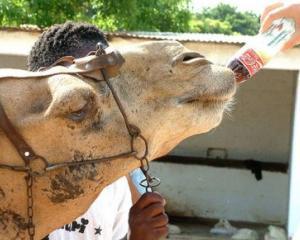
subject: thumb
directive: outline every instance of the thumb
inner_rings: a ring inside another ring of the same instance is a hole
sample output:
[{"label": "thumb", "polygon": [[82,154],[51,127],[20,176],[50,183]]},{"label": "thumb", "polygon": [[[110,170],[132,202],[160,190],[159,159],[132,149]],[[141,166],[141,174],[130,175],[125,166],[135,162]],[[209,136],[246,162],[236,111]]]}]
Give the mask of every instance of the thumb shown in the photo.
[{"label": "thumb", "polygon": [[300,44],[300,35],[294,37],[284,45],[283,49],[284,51],[292,48],[298,44]]}]

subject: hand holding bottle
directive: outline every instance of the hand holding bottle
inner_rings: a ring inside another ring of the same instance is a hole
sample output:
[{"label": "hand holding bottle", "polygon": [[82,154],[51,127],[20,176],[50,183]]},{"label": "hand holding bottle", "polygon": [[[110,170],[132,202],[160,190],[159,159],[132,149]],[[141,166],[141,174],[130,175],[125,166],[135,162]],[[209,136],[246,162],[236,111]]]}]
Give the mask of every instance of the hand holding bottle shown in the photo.
[{"label": "hand holding bottle", "polygon": [[245,44],[233,57],[228,63],[228,67],[234,71],[236,80],[238,83],[245,81],[255,75],[260,70],[280,51],[291,48],[300,43],[300,0],[297,2],[289,3],[277,2],[268,6],[263,13],[261,19],[262,23],[260,33]]},{"label": "hand holding bottle", "polygon": [[283,48],[285,50],[289,49],[298,44],[300,44],[300,1],[298,0],[294,0],[292,1],[278,1],[274,3],[267,6],[261,16],[261,27],[260,31],[261,33],[267,31],[275,20],[282,18],[287,18],[294,19],[296,26],[296,31],[290,40],[286,43],[285,44]]}]

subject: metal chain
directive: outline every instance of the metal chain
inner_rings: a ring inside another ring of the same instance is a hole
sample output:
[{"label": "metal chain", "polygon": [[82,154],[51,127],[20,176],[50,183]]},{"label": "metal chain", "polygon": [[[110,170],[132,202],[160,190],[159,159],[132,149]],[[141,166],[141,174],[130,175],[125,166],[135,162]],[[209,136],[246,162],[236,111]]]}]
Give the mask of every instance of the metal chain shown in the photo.
[{"label": "metal chain", "polygon": [[159,186],[161,182],[159,178],[151,176],[149,173],[150,168],[149,161],[145,156],[144,158],[140,159],[141,166],[140,168],[144,175],[145,175],[145,179],[140,182],[140,186],[144,187],[146,192],[146,193],[151,192],[153,192],[153,188],[157,187]]},{"label": "metal chain", "polygon": [[27,208],[28,222],[27,224],[28,232],[30,239],[30,240],[34,240],[35,232],[35,227],[33,221],[33,193],[32,189],[33,185],[33,177],[30,169],[28,172],[28,174],[25,178],[27,186]]}]

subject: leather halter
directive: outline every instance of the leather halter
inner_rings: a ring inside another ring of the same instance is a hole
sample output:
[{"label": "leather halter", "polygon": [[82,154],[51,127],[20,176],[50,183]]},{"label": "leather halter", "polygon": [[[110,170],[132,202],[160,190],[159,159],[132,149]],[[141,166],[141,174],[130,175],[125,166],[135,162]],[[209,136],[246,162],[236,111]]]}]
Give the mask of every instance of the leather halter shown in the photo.
[{"label": "leather halter", "polygon": [[[30,72],[21,70],[3,69],[0,73],[0,80],[7,79],[25,79],[34,78],[39,79],[60,74],[77,74],[91,78],[97,81],[104,81],[108,82],[109,77],[114,76],[125,61],[119,52],[115,51],[112,49],[108,48],[107,53],[103,54],[99,54],[99,52],[94,52],[83,58],[76,59],[70,56],[64,57],[55,62],[55,63],[45,70],[37,72]],[[30,169],[30,165],[33,160],[40,159],[44,162],[45,166],[44,170],[47,171],[61,167],[90,163],[94,163],[99,159],[88,160],[81,162],[69,162],[58,164],[50,164],[42,157],[36,154],[14,127],[7,116],[1,102],[0,105],[0,127],[14,146],[25,163],[25,166],[15,166],[0,164],[0,168],[5,168],[13,170],[26,172]],[[117,98],[117,102],[125,121],[127,129],[128,127],[131,132],[127,119],[120,101]],[[130,152],[118,155],[118,157],[134,155],[135,151]],[[67,67],[57,66],[62,63],[72,64]],[[44,173],[33,172],[32,173],[36,175]],[[114,93],[114,90],[110,87],[112,92]],[[104,159],[111,159],[109,157]]]},{"label": "leather halter", "polygon": [[[69,166],[75,166],[98,163],[107,160],[121,158],[134,157],[141,161],[141,168],[147,179],[142,183],[146,190],[150,191],[151,187],[159,185],[159,179],[148,176],[149,164],[147,157],[148,153],[148,145],[146,140],[142,135],[140,130],[137,126],[130,124],[120,101],[109,80],[110,77],[115,76],[125,61],[119,52],[108,48],[104,50],[100,49],[83,58],[77,59],[70,56],[64,57],[60,59],[48,68],[38,72],[30,72],[21,70],[9,69],[0,70],[0,80],[7,79],[28,79],[32,78],[39,79],[60,74],[82,75],[80,76],[91,78],[96,81],[105,81],[110,89],[122,115],[127,129],[131,139],[131,151],[112,156],[96,159],[77,161],[79,162],[66,162],[53,164],[48,162],[44,157],[37,155],[34,151],[26,142],[13,125],[7,116],[3,107],[0,101],[0,127],[10,141],[14,146],[24,162],[24,166],[15,166],[4,164],[0,164],[0,169],[6,169],[16,171],[21,171],[27,173],[26,181],[27,185],[27,204],[28,222],[27,226],[30,239],[34,240],[35,228],[33,221],[33,207],[32,186],[34,177],[42,176],[47,172],[56,169]],[[145,148],[143,155],[140,158],[134,148],[134,141],[138,138],[144,142]],[[37,168],[33,166],[33,162],[40,160],[43,164],[43,168]],[[57,66],[63,63],[68,63],[68,67]]]}]

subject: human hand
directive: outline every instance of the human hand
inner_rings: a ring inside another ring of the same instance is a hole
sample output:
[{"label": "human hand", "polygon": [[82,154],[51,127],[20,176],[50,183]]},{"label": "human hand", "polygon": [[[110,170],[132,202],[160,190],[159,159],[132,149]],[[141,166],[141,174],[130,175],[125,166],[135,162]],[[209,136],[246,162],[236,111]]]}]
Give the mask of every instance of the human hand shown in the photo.
[{"label": "human hand", "polygon": [[168,220],[168,216],[166,215],[164,207],[166,203],[160,194],[156,193],[145,193],[130,210],[129,217],[129,225],[130,229],[129,236],[129,240],[158,240],[162,238],[167,236],[168,232],[168,226],[167,228]]},{"label": "human hand", "polygon": [[298,0],[293,0],[295,1],[290,1],[286,2],[282,1],[278,1],[274,3],[267,6],[263,12],[261,16],[261,27],[260,32],[265,32],[271,25],[274,20],[282,18],[293,18],[296,24],[296,32],[292,38],[291,39],[291,40],[286,43],[283,49],[285,50],[289,49],[298,44],[300,44],[300,1]]}]

